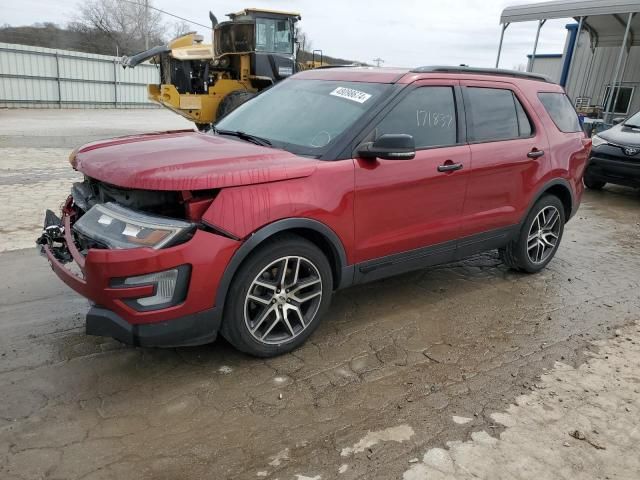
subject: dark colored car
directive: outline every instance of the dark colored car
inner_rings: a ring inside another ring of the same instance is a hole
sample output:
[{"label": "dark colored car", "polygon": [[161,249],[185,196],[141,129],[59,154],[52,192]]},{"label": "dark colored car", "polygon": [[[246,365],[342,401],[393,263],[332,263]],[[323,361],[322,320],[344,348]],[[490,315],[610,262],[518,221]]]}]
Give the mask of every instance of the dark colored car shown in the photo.
[{"label": "dark colored car", "polygon": [[592,137],[593,147],[583,183],[589,188],[598,190],[603,188],[606,183],[610,183],[632,187],[640,187],[640,111],[621,123]]},{"label": "dark colored car", "polygon": [[59,218],[49,210],[40,243],[57,276],[94,303],[87,316],[87,333],[114,337],[126,343],[145,346],[197,345],[213,341],[219,332],[241,351],[262,357],[293,350],[307,339],[328,309],[333,290],[465,257],[481,251],[499,249],[507,266],[533,273],[545,267],[558,249],[566,221],[577,212],[583,190],[582,178],[591,145],[561,87],[537,76],[510,72],[461,68],[425,67],[412,70],[351,68],[308,70],[271,88],[222,119],[211,134],[180,131],[131,136],[87,144],[71,154],[71,164],[86,177],[74,186]]}]

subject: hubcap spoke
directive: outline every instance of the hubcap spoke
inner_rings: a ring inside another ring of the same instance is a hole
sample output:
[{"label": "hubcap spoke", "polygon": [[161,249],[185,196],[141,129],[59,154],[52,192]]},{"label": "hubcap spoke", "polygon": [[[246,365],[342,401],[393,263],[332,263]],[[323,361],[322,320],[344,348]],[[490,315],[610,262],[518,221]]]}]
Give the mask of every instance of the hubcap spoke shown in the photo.
[{"label": "hubcap spoke", "polygon": [[277,290],[277,286],[263,281],[257,280],[254,283],[254,285],[269,289],[273,291],[275,291]]},{"label": "hubcap spoke", "polygon": [[283,320],[288,330],[292,337],[296,336],[295,335],[294,329],[292,327],[289,321],[288,314],[288,308],[283,307],[282,312],[282,314]]},{"label": "hubcap spoke", "polygon": [[280,282],[280,289],[285,288],[285,282],[289,260],[288,256],[287,258],[284,259],[284,264],[281,275]]},{"label": "hubcap spoke", "polygon": [[318,296],[322,293],[321,291],[317,291],[309,294],[306,296],[301,298],[296,295],[291,294],[291,298],[296,301],[300,303],[305,303],[310,300]]},{"label": "hubcap spoke", "polygon": [[276,318],[273,322],[267,329],[261,337],[261,339],[264,339],[274,328],[281,321],[281,317],[280,312],[276,309],[275,308]]},{"label": "hubcap spoke", "polygon": [[267,305],[271,304],[271,299],[266,299],[258,297],[254,295],[248,295],[248,299],[253,301],[261,303]]},{"label": "hubcap spoke", "polygon": [[260,318],[252,329],[251,328],[252,333],[257,331],[264,322],[268,317],[275,309],[275,305],[266,309],[266,310]]}]

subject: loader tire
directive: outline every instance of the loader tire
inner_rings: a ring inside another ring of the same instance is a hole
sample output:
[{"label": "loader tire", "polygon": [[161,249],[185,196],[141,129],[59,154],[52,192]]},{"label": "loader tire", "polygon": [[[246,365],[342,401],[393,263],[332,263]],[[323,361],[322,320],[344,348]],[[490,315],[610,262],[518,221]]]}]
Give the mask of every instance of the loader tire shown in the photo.
[{"label": "loader tire", "polygon": [[219,120],[253,97],[255,93],[244,90],[238,90],[230,93],[223,98],[218,107],[217,112],[217,116],[216,120]]}]

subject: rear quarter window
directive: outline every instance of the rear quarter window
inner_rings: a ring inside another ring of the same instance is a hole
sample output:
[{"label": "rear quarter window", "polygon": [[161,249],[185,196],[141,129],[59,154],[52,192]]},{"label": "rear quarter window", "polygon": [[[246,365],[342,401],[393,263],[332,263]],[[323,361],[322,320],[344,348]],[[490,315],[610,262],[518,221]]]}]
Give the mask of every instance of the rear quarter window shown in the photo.
[{"label": "rear quarter window", "polygon": [[559,130],[566,133],[581,132],[582,130],[578,116],[569,99],[564,93],[540,92],[538,96],[549,115]]}]

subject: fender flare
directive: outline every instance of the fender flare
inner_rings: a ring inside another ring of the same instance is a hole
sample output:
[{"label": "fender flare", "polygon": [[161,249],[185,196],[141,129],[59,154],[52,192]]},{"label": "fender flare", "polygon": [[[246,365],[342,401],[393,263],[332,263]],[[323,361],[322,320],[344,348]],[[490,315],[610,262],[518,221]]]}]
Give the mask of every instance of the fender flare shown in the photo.
[{"label": "fender flare", "polygon": [[312,230],[322,235],[329,243],[338,262],[337,266],[340,270],[340,282],[335,288],[344,288],[352,284],[353,280],[354,266],[347,264],[346,252],[341,240],[333,230],[321,222],[306,218],[287,218],[270,223],[251,234],[242,244],[234,254],[226,267],[219,284],[215,299],[215,307],[223,310],[230,284],[241,264],[260,243],[278,233],[301,228]]},{"label": "fender flare", "polygon": [[522,219],[520,225],[524,223],[531,210],[537,201],[551,188],[558,185],[564,187],[569,192],[570,198],[570,207],[571,211],[569,216],[565,219],[565,224],[575,213],[576,209],[575,195],[568,180],[561,178],[556,178],[544,184],[536,193],[532,198]]}]

